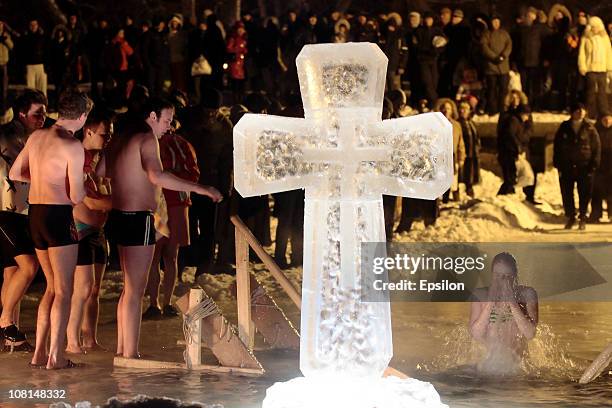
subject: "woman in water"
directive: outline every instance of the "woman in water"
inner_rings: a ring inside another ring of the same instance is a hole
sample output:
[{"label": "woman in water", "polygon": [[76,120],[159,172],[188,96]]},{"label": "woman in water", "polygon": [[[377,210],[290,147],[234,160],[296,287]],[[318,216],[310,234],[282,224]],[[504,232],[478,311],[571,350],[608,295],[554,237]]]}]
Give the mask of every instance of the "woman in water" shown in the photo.
[{"label": "woman in water", "polygon": [[511,254],[505,252],[496,255],[492,262],[492,278],[490,287],[475,289],[474,296],[476,301],[472,303],[469,329],[473,338],[483,344],[487,350],[486,358],[478,364],[478,370],[487,374],[510,375],[518,373],[527,349],[527,342],[535,336],[538,322],[538,299],[536,291],[530,287],[519,285],[517,281],[518,270],[516,260]]}]

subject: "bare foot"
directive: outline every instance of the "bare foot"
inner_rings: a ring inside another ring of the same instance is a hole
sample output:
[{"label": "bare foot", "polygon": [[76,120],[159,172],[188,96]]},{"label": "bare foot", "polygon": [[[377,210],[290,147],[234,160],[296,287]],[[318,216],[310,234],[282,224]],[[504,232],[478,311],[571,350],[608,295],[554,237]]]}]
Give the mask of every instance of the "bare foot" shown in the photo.
[{"label": "bare foot", "polygon": [[47,366],[47,362],[49,359],[49,357],[44,357],[36,358],[36,356],[34,356],[30,362],[30,367],[39,367],[43,368]]},{"label": "bare foot", "polygon": [[60,365],[57,364],[53,366],[47,365],[47,370],[56,370],[67,369],[76,368],[82,366],[82,364],[72,362],[71,360],[67,359],[66,359],[64,364]]},{"label": "bare foot", "polygon": [[47,370],[52,370],[77,367],[77,365],[70,360],[68,359],[63,358],[59,359],[54,359],[50,356],[46,366]]},{"label": "bare foot", "polygon": [[97,351],[108,352],[109,350],[105,348],[98,343],[94,343],[94,344],[85,344],[84,343],[83,348],[85,352]]},{"label": "bare foot", "polygon": [[70,345],[70,344],[65,348],[66,353],[73,354],[86,354],[86,350],[83,346],[83,348],[77,345]]},{"label": "bare foot", "polygon": [[32,366],[40,367],[39,366],[45,367],[47,364],[49,357],[46,355],[40,355],[34,354],[34,355],[30,363],[31,367]]}]

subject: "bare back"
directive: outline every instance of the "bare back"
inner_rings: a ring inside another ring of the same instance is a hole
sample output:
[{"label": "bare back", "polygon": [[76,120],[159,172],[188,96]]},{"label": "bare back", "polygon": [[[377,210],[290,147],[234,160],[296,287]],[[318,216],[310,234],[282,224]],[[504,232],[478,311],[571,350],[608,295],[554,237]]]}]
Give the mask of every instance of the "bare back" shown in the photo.
[{"label": "bare back", "polygon": [[[118,143],[109,150],[109,154],[106,160],[106,174],[111,180],[113,209],[128,211],[156,211],[160,189],[151,182],[145,169],[145,157],[143,157],[143,145],[147,140],[151,143],[151,138],[156,138],[151,132],[135,134],[122,143]],[[161,160],[157,154],[157,160]]]},{"label": "bare back", "polygon": [[[29,194],[29,204],[55,204],[72,205],[79,201],[76,197],[82,198],[83,184],[83,169],[84,152],[80,142],[74,138],[72,133],[56,126],[46,129],[37,130],[30,137],[26,145],[27,163],[23,164],[29,168],[31,184]],[[70,188],[76,190],[71,193]],[[80,181],[79,178],[79,166],[80,168]]]}]

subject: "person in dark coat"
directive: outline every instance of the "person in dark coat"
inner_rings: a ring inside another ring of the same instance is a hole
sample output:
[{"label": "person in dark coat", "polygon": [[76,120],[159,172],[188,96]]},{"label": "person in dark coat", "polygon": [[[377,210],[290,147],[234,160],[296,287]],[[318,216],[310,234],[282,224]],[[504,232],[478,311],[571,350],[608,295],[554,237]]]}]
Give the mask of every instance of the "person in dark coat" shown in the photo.
[{"label": "person in dark coat", "polygon": [[600,138],[601,148],[601,157],[600,164],[595,174],[593,194],[591,205],[591,213],[588,221],[596,224],[603,215],[603,201],[607,202],[607,209],[608,219],[612,221],[612,126],[612,114],[604,114],[596,124],[596,129]]},{"label": "person in dark coat", "polygon": [[416,56],[419,67],[419,76],[422,82],[424,89],[426,98],[431,101],[435,101],[438,97],[437,93],[437,89],[439,77],[438,72],[438,59],[441,48],[445,46],[447,41],[442,31],[439,27],[434,26],[434,15],[430,12],[426,12],[424,20],[424,25],[418,28],[415,32],[412,39],[416,49]]},{"label": "person in dark coat", "polygon": [[92,95],[95,99],[99,94],[98,83],[105,81],[108,74],[108,68],[106,62],[104,53],[101,51],[108,49],[112,39],[112,33],[107,20],[105,19],[100,19],[95,27],[91,30],[87,36],[85,49],[88,54],[88,59],[90,67],[90,76],[92,84]]},{"label": "person in dark coat", "polygon": [[601,152],[600,138],[594,125],[590,121],[585,120],[586,112],[585,106],[579,103],[571,107],[571,118],[561,124],[555,136],[554,145],[553,164],[558,170],[564,209],[567,222],[564,229],[571,229],[575,222],[576,212],[574,198],[574,188],[577,184],[579,199],[579,229],[584,230],[586,226],[586,214],[592,194],[594,175],[600,164]]},{"label": "person in dark coat", "polygon": [[472,107],[468,101],[462,101],[459,105],[459,122],[462,129],[462,133],[465,149],[465,159],[459,181],[464,183],[466,187],[466,194],[471,197],[474,197],[473,185],[480,183],[480,149],[481,143],[477,128],[473,120],[473,114]]},{"label": "person in dark coat", "polygon": [[543,80],[541,62],[542,44],[547,34],[548,27],[542,24],[537,21],[537,10],[531,6],[527,12],[524,22],[519,30],[520,42],[517,46],[521,48],[520,52],[521,58],[518,65],[520,72],[523,90],[526,94],[532,106],[537,109],[539,106]]},{"label": "person in dark coat", "polygon": [[283,95],[295,93],[299,93],[299,85],[296,62],[296,59],[304,44],[304,39],[303,32],[304,28],[302,23],[294,11],[288,12],[287,20],[281,30],[281,35],[280,44],[284,63],[288,69],[284,74],[284,80],[281,84],[283,91]]},{"label": "person in dark coat", "polygon": [[452,13],[451,22],[445,27],[444,31],[448,38],[448,43],[445,48],[446,60],[446,64],[440,78],[439,89],[441,96],[446,97],[454,97],[457,92],[458,85],[454,79],[457,77],[457,69],[461,60],[467,59],[469,49],[471,40],[471,35],[470,28],[466,23],[464,19],[464,12],[460,9],[455,9]]},{"label": "person in dark coat", "polygon": [[159,96],[163,91],[164,85],[164,81],[170,78],[169,68],[170,66],[170,52],[165,24],[165,22],[160,20],[155,23],[149,40],[148,55],[147,59],[150,64],[149,70],[150,80],[149,80],[151,88],[149,89],[151,96]]},{"label": "person in dark coat", "polygon": [[525,134],[531,111],[528,105],[521,105],[513,111],[511,110],[500,116],[497,129],[497,147],[498,161],[502,170],[503,182],[497,194],[500,195],[512,194],[516,191],[514,187],[517,182],[517,172],[516,163],[521,153],[525,153]]},{"label": "person in dark coat", "polygon": [[262,76],[263,84],[263,89],[268,96],[276,95],[279,89],[277,80],[281,72],[281,66],[279,62],[280,32],[277,19],[272,17],[267,19],[261,32],[260,41],[258,48],[259,52],[257,58],[257,64]]},{"label": "person in dark coat", "polygon": [[387,90],[392,90],[401,88],[401,77],[404,73],[406,68],[408,56],[408,49],[405,42],[405,38],[401,24],[401,20],[397,14],[397,18],[389,18],[386,27],[386,33],[383,44],[381,42],[381,47],[388,59],[387,76]]},{"label": "person in dark coat", "polygon": [[50,82],[55,85],[55,95],[59,95],[71,78],[69,66],[70,66],[72,45],[68,36],[68,30],[62,25],[58,25],[53,29],[50,45],[50,50],[49,54],[50,60]]},{"label": "person in dark coat", "polygon": [[410,89],[411,93],[410,98],[410,103],[415,107],[420,96],[424,94],[421,81],[419,79],[419,65],[417,60],[416,45],[412,40],[415,33],[421,24],[421,15],[416,10],[409,13],[408,23],[405,30],[405,41],[408,47],[407,74],[407,78],[410,84]]},{"label": "person in dark coat", "polygon": [[[220,91],[210,89],[205,91],[206,96],[200,105],[185,108],[183,116],[179,117],[179,121],[183,124],[183,133],[195,150],[200,171],[200,177],[199,182],[206,182],[218,189],[226,197],[230,196],[231,186],[231,177],[233,165],[233,151],[232,126],[228,118],[219,112],[222,97]],[[200,199],[192,196],[193,205],[189,209],[190,230],[193,238],[189,251],[189,255],[197,267],[196,276],[206,273],[214,273],[218,270],[215,266],[215,247],[217,243],[221,244],[225,238],[222,226],[229,222],[228,200],[217,204],[209,200]]]},{"label": "person in dark coat", "polygon": [[503,108],[503,103],[508,87],[510,66],[509,63],[509,57],[512,50],[512,44],[510,36],[507,31],[501,28],[501,20],[498,15],[494,15],[491,20],[490,25],[490,29],[485,32],[481,40],[482,52],[486,62],[485,67],[487,94],[486,108],[488,115],[493,115],[500,112]]},{"label": "person in dark coat", "polygon": [[570,31],[570,18],[559,12],[560,16],[554,16],[553,23],[553,32],[550,38],[550,64],[552,84],[551,83],[552,99],[552,109],[561,111],[567,109],[569,105],[569,99],[568,94],[570,77],[572,70],[577,71],[577,66],[576,39]]},{"label": "person in dark coat", "polygon": [[[305,196],[304,189],[297,189],[273,194],[274,200],[274,214],[278,220],[275,242],[275,262],[282,268],[301,266],[303,262],[304,209],[304,204]],[[304,118],[304,113],[301,98],[299,94],[293,94],[288,99],[288,107],[281,112],[281,116]],[[291,246],[290,263],[287,262],[287,245],[290,240]]]},{"label": "person in dark coat", "polygon": [[212,69],[212,73],[210,76],[210,82],[207,86],[218,90],[223,89],[223,65],[225,61],[226,53],[226,45],[221,31],[217,24],[218,19],[215,14],[210,14],[207,18],[206,22],[207,28],[204,37],[204,56],[208,61]]},{"label": "person in dark coat", "polygon": [[325,28],[320,22],[316,14],[311,14],[308,18],[307,23],[302,33],[303,37],[303,44],[315,44],[323,42],[325,35]]}]

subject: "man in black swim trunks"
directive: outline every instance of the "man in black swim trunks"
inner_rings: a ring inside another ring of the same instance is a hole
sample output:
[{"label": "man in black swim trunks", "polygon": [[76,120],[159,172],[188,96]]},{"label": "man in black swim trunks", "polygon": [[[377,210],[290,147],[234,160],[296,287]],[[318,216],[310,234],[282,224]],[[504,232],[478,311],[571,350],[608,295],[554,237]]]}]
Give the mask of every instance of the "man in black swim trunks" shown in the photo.
[{"label": "man in black swim trunks", "polygon": [[143,298],[155,246],[155,231],[153,213],[157,208],[162,188],[175,191],[186,191],[208,196],[214,201],[221,201],[221,194],[213,187],[200,185],[179,178],[163,170],[161,160],[158,140],[170,127],[174,114],[174,107],[170,102],[161,100],[151,100],[143,110],[145,120],[135,121],[117,132],[109,146],[107,155],[98,167],[98,175],[111,178],[113,209],[109,215],[108,226],[109,240],[117,244],[124,277],[124,287],[117,310],[118,330],[117,354],[127,358],[137,358]]},{"label": "man in black swim trunks", "polygon": [[25,334],[19,330],[19,303],[35,275],[38,265],[28,227],[28,198],[29,184],[11,181],[8,176],[11,167],[15,159],[23,148],[30,134],[43,126],[46,115],[47,99],[41,91],[26,89],[23,94],[16,99],[13,107],[14,119],[0,128],[0,257],[4,275],[1,294],[2,306],[2,314],[0,318],[0,341],[4,338],[4,347],[20,351],[32,351],[33,347],[28,344]]},{"label": "man in black swim trunks", "polygon": [[[69,315],[74,275],[78,251],[78,238],[73,216],[73,206],[82,201],[85,196],[84,183],[84,151],[81,142],[73,136],[83,126],[94,103],[83,93],[68,91],[60,96],[58,107],[58,120],[51,128],[38,130],[32,134],[11,168],[9,176],[11,180],[30,182],[29,200],[30,204],[29,216],[30,230],[38,258],[47,281],[47,287],[40,304],[37,323],[36,349],[31,364],[52,369],[71,367],[73,363],[64,358],[64,346]],[[50,329],[50,344],[48,358],[46,354],[46,340]]]}]

